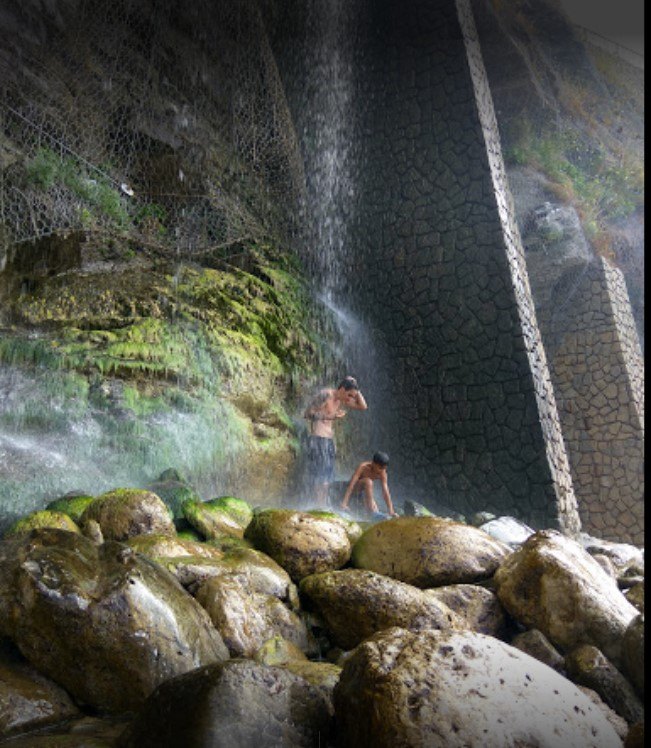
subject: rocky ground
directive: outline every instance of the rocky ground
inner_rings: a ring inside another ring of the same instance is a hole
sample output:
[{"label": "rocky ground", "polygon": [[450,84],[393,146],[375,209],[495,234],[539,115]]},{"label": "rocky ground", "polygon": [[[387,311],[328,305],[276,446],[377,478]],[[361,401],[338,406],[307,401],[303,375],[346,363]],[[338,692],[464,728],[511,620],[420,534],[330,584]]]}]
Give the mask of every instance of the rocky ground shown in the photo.
[{"label": "rocky ground", "polygon": [[404,516],[372,523],[318,510],[254,509],[244,500],[228,496],[204,501],[171,470],[146,489],[117,489],[98,496],[66,496],[15,523],[0,543],[0,742],[18,748],[104,748],[276,746],[597,746],[605,748],[643,745],[644,550],[583,535],[573,539],[551,530],[534,531],[513,518],[476,515],[468,523],[437,516],[408,502]]}]

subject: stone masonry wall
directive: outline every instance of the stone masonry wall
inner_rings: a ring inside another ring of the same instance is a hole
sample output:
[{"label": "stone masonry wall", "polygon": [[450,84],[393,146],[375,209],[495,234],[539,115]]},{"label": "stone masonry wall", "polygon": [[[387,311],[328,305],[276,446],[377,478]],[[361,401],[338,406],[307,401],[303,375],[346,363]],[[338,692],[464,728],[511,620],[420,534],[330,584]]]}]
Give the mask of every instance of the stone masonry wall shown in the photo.
[{"label": "stone masonry wall", "polygon": [[391,482],[398,499],[416,498],[432,505],[440,503],[465,513],[482,509],[519,516],[536,526],[559,526],[571,532],[579,529],[579,521],[551,385],[535,319],[519,237],[506,184],[491,99],[468,3],[446,0],[377,0],[368,6],[368,35],[358,41],[360,70],[357,103],[362,111],[358,134],[358,200],[352,236],[349,296],[373,329],[383,374],[367,384],[375,446],[391,453]]},{"label": "stone masonry wall", "polygon": [[550,365],[584,531],[609,540],[644,544],[644,492],[644,402],[643,361],[622,273],[603,259],[588,264],[574,290],[572,301],[561,320],[557,320],[554,332],[554,347],[550,352]]}]

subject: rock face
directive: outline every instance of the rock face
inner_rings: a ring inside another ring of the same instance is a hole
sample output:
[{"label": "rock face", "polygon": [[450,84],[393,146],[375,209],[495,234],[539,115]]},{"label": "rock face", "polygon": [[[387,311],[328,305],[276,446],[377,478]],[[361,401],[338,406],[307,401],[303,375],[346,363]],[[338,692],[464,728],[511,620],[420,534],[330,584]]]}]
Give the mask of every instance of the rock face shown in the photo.
[{"label": "rock face", "polygon": [[499,598],[509,613],[527,627],[539,629],[550,641],[565,652],[583,643],[596,645],[617,667],[621,662],[622,639],[628,625],[637,612],[620,591],[616,583],[579,544],[555,531],[540,531],[527,540],[520,549],[504,560],[494,577]]},{"label": "rock face", "polygon": [[537,746],[541,748],[615,748],[622,743],[599,709],[567,679],[521,652],[493,638],[469,632],[433,631],[412,632],[392,628],[375,636],[360,645],[345,663],[334,696],[341,747],[348,748],[361,746],[427,748],[460,748],[464,746]]},{"label": "rock face", "polygon": [[117,712],[135,709],[161,681],[205,664],[222,661],[229,656],[226,648],[202,607],[166,572],[121,544],[110,542],[98,548],[83,537],[60,531],[42,530],[28,535],[22,548],[13,549],[17,557],[7,597],[5,628],[26,658],[43,673],[64,687],[78,702],[106,712]]},{"label": "rock face", "polygon": [[41,675],[28,664],[15,655],[2,651],[0,655],[0,736],[5,737],[21,732],[64,721],[79,716],[79,711],[65,691],[54,683]]},{"label": "rock face", "polygon": [[437,517],[401,517],[378,523],[367,529],[353,548],[352,563],[358,568],[370,570],[419,587],[432,587],[452,584],[473,582],[492,576],[500,563],[510,551],[508,547],[477,528]]},{"label": "rock face", "polygon": [[83,513],[80,520],[81,529],[91,520],[98,522],[104,539],[122,541],[134,536],[148,534],[177,535],[168,508],[159,497],[148,491],[136,489],[117,489],[99,496]]},{"label": "rock face", "polygon": [[352,649],[364,639],[381,630],[396,626],[417,630],[428,628],[437,629],[462,628],[460,620],[446,605],[412,586],[369,571],[347,569],[314,575],[303,579],[299,588],[301,593],[323,618],[337,645],[344,649]]},{"label": "rock face", "polygon": [[[162,684],[147,701],[141,712],[119,742],[120,748],[245,748],[253,746],[259,748],[304,748],[327,744],[330,716],[327,699],[316,686],[282,668],[261,665],[247,660],[234,660],[222,665],[204,667]],[[159,730],[161,724],[165,724],[165,730]]]},{"label": "rock face", "polygon": [[253,542],[258,549],[266,553],[285,569],[296,582],[309,575],[341,568],[350,558],[351,546],[346,525],[340,521],[303,512],[280,509],[269,509],[256,514],[246,530],[245,537]]}]

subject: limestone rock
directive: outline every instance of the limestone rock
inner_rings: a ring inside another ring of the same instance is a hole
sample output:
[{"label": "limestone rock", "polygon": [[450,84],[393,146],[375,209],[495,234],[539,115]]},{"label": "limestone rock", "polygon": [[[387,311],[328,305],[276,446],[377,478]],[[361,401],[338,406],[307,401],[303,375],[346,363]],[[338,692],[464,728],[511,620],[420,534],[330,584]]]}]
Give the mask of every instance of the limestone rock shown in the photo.
[{"label": "limestone rock", "polygon": [[508,547],[477,528],[437,517],[399,517],[378,523],[367,529],[353,548],[352,563],[357,568],[370,570],[419,587],[431,587],[461,583],[470,583],[490,577],[510,551]]},{"label": "limestone rock", "polygon": [[644,667],[645,663],[644,652],[644,615],[640,614],[633,619],[629,625],[624,635],[623,644],[623,669],[638,693],[642,698],[644,695]]},{"label": "limestone rock", "polygon": [[205,667],[163,683],[147,701],[140,713],[119,741],[120,748],[246,748],[304,748],[327,744],[331,718],[327,699],[318,688],[283,668],[266,666],[247,660],[233,660],[224,664]]},{"label": "limestone rock", "polygon": [[242,538],[243,534],[253,515],[252,509],[245,501],[232,497],[221,497],[204,502],[188,500],[183,505],[183,514],[187,521],[207,539],[216,539],[225,536],[230,536]]},{"label": "limestone rock", "polygon": [[202,607],[161,568],[119,543],[110,542],[98,547],[82,536],[55,530],[39,530],[26,536],[23,546],[13,549],[16,559],[7,596],[6,626],[9,634],[26,658],[44,674],[63,686],[78,702],[106,712],[118,712],[134,709],[161,681],[205,664],[226,659],[229,654]]},{"label": "limestone rock", "polygon": [[460,625],[465,629],[494,636],[499,638],[504,634],[506,626],[506,615],[502,605],[494,592],[478,585],[461,584],[445,586],[424,591],[428,597],[438,600],[452,610],[459,617]]},{"label": "limestone rock", "polygon": [[608,660],[599,649],[591,645],[581,645],[570,652],[565,658],[565,662],[568,675],[574,682],[592,689],[599,694],[606,704],[630,724],[640,721],[644,718],[644,707],[637,697],[633,689],[621,673]]},{"label": "limestone rock", "polygon": [[66,514],[60,511],[42,510],[30,514],[14,523],[6,533],[7,536],[17,534],[30,532],[31,530],[43,528],[55,528],[75,533],[80,533],[80,530],[76,523]]},{"label": "limestone rock", "polygon": [[557,671],[563,674],[565,673],[565,665],[564,658],[541,632],[536,629],[531,629],[515,636],[511,641],[511,645],[531,656]]},{"label": "limestone rock", "polygon": [[302,580],[299,587],[300,592],[323,619],[336,644],[344,649],[352,649],[364,639],[381,630],[395,626],[418,630],[425,628],[445,629],[462,626],[457,616],[443,603],[412,586],[369,571],[352,569],[314,574]]},{"label": "limestone rock", "polygon": [[251,657],[261,648],[265,641],[276,635],[281,636],[303,651],[316,654],[314,642],[307,630],[305,623],[297,614],[290,610],[277,598],[271,595],[251,592],[229,575],[209,578],[199,589],[195,598],[206,610],[233,657]]},{"label": "limestone rock", "polygon": [[333,695],[342,748],[408,746],[412,748],[460,748],[464,746],[536,746],[540,748],[617,748],[622,742],[599,709],[567,679],[520,651],[492,637],[470,632],[434,631],[409,632],[402,629],[391,629],[378,634],[359,645],[345,663]]},{"label": "limestone rock", "polygon": [[134,536],[148,534],[177,535],[168,509],[160,498],[151,492],[139,489],[117,489],[101,495],[85,509],[80,520],[81,529],[91,518],[99,523],[104,539],[122,541]]},{"label": "limestone rock", "polygon": [[0,736],[5,737],[68,720],[79,715],[79,711],[65,691],[57,685],[39,673],[16,653],[7,650],[0,652]]},{"label": "limestone rock", "polygon": [[538,628],[560,651],[568,651],[581,643],[590,643],[600,648],[617,667],[621,661],[621,643],[626,628],[637,612],[620,591],[616,583],[577,542],[552,530],[538,532],[529,538],[522,547],[504,560],[494,577],[498,596],[509,613],[528,628]]},{"label": "limestone rock", "polygon": [[280,509],[267,509],[256,514],[246,530],[245,537],[253,542],[258,549],[266,553],[285,569],[295,581],[312,574],[340,568],[350,559],[351,547],[347,529],[341,521],[315,516],[305,512]]}]

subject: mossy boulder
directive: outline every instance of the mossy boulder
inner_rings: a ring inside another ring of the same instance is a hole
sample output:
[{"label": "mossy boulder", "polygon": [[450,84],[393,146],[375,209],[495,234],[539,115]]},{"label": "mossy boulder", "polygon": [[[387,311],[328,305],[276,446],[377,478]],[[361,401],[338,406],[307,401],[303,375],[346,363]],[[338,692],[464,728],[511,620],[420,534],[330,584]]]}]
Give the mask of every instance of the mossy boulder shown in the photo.
[{"label": "mossy boulder", "polygon": [[412,748],[461,748],[465,746],[541,746],[571,748],[614,748],[621,745],[621,741],[601,711],[569,680],[522,652],[492,637],[470,632],[425,630],[417,632],[394,628],[380,633],[361,643],[345,662],[334,695],[339,741],[341,748],[408,746]]},{"label": "mossy boulder", "polygon": [[120,748],[178,748],[182,746],[197,748],[232,748],[250,746],[261,748],[277,748],[282,745],[297,748],[311,748],[318,745],[328,745],[331,722],[330,705],[320,689],[284,668],[263,665],[249,660],[232,660],[224,664],[205,667],[162,684],[150,698],[120,740]]},{"label": "mossy boulder", "polygon": [[207,544],[225,552],[241,549],[253,549],[253,545],[248,539],[226,535],[219,538],[211,539],[206,541]]},{"label": "mossy boulder", "polygon": [[54,500],[47,504],[46,509],[52,511],[62,512],[70,517],[75,523],[79,523],[81,516],[87,507],[95,500],[94,497],[87,495],[77,495],[69,496],[67,495]]},{"label": "mossy boulder", "polygon": [[167,572],[122,544],[110,541],[98,547],[83,536],[57,530],[36,530],[24,537],[22,544],[11,543],[0,550],[0,559],[11,552],[13,560],[3,572],[3,581],[10,581],[9,590],[5,592],[4,627],[25,657],[42,673],[66,689],[77,702],[103,712],[119,713],[137,708],[158,684],[176,675],[228,657],[228,652],[204,610]]},{"label": "mossy boulder", "polygon": [[364,639],[379,631],[395,626],[418,629],[427,628],[445,629],[462,627],[461,620],[443,603],[429,596],[423,591],[412,586],[369,571],[353,569],[346,569],[312,575],[303,579],[299,587],[300,592],[310,609],[315,610],[323,620],[335,644],[345,650],[354,648]]},{"label": "mossy boulder", "polygon": [[294,644],[285,639],[279,635],[275,635],[265,641],[261,647],[254,653],[253,658],[256,662],[267,665],[278,666],[283,666],[293,660],[308,661],[305,653]]},{"label": "mossy boulder", "polygon": [[201,501],[197,492],[189,485],[184,482],[169,479],[164,481],[157,481],[148,485],[146,489],[159,496],[170,510],[174,519],[177,520],[184,517],[183,510],[183,504],[187,501]]},{"label": "mossy boulder", "polygon": [[243,537],[244,532],[253,515],[251,507],[243,500],[233,497],[226,496],[204,502],[192,500],[185,501],[182,509],[184,518],[207,539],[217,539],[224,536]]},{"label": "mossy boulder", "polygon": [[429,589],[425,591],[428,596],[441,602],[451,609],[461,619],[463,628],[468,630],[501,638],[506,632],[507,618],[505,610],[494,592],[482,586],[466,584],[458,584]]},{"label": "mossy boulder", "polygon": [[282,509],[267,509],[255,514],[245,533],[245,537],[252,542],[256,548],[267,554],[283,567],[295,581],[312,574],[340,568],[346,564],[350,558],[351,548],[347,527],[339,518],[321,517],[304,512]]},{"label": "mossy boulder", "polygon": [[7,531],[6,535],[21,534],[27,533],[34,529],[47,528],[54,528],[64,530],[75,533],[81,533],[78,525],[71,519],[69,515],[60,511],[46,510],[41,510],[30,514],[14,523]]},{"label": "mossy boulder", "polygon": [[126,544],[135,551],[151,559],[155,559],[159,557],[185,557],[190,556],[220,559],[224,556],[220,550],[205,543],[164,535],[138,535],[127,540]]},{"label": "mossy boulder", "polygon": [[241,584],[232,576],[220,576],[208,579],[199,589],[196,594],[196,599],[206,610],[233,657],[254,655],[267,640],[276,635],[281,636],[303,651],[316,654],[315,644],[303,620],[294,612],[290,610],[275,596],[253,592],[246,586]]},{"label": "mossy boulder", "polygon": [[99,525],[104,539],[122,541],[138,535],[152,534],[174,536],[176,532],[169,510],[161,499],[154,493],[141,489],[119,488],[103,494],[87,507],[80,519],[82,530],[89,520],[95,520]]},{"label": "mossy boulder", "polygon": [[357,568],[370,570],[422,588],[464,583],[472,583],[492,576],[502,560],[511,552],[508,546],[492,538],[486,533],[469,525],[437,517],[422,516],[418,517],[400,517],[380,522],[368,528],[354,545],[351,562]]},{"label": "mossy boulder", "polygon": [[343,517],[336,513],[318,509],[314,509],[307,512],[313,516],[320,517],[341,522],[345,528],[351,544],[352,545],[360,538],[363,533],[363,529],[359,523],[353,520]]},{"label": "mossy boulder", "polygon": [[504,559],[494,577],[498,597],[506,609],[515,619],[528,628],[537,628],[561,651],[566,652],[581,644],[592,644],[601,650],[617,667],[621,666],[622,640],[629,624],[638,613],[618,588],[616,581],[606,573],[597,561],[574,540],[553,530],[535,532],[519,549]]}]

